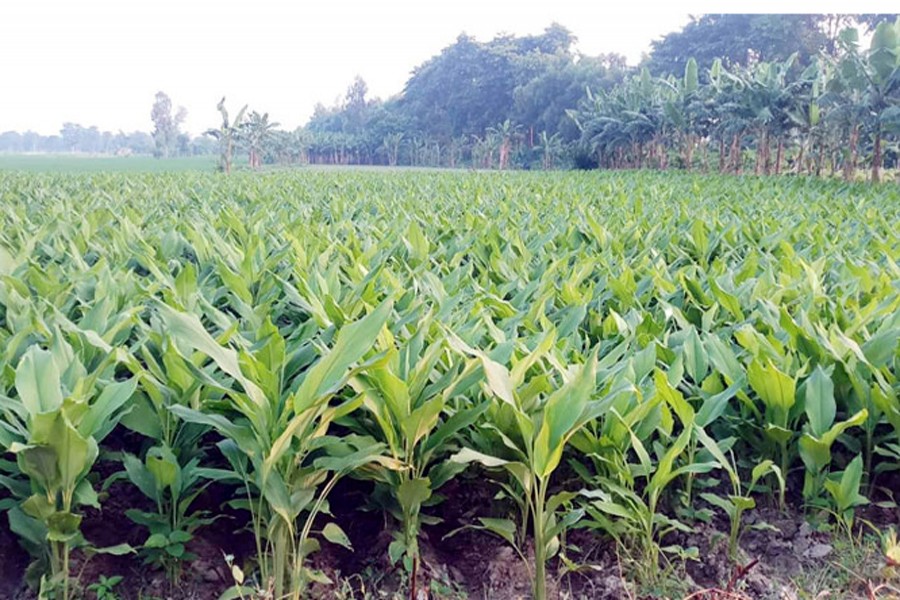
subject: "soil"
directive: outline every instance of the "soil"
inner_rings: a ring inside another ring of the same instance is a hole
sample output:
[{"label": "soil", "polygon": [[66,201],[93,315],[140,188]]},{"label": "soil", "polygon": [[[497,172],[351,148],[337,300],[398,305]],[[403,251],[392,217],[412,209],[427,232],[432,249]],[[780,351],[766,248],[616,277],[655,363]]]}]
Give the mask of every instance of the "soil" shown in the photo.
[{"label": "soil", "polygon": [[[732,590],[734,598],[771,599],[798,599],[796,581],[821,571],[839,569],[842,549],[834,534],[817,531],[798,510],[763,507],[744,513],[745,531],[736,563],[727,554],[727,522],[717,516],[710,524],[698,524],[692,534],[675,536],[663,542],[698,547],[700,559],[687,561],[672,574],[682,589],[691,589],[697,599],[725,598],[703,590]],[[463,474],[440,490],[449,499],[429,510],[442,521],[424,529],[421,541],[422,563],[419,569],[420,598],[516,600],[530,598],[528,569],[513,549],[501,539],[483,531],[468,528],[446,537],[449,533],[485,514],[501,515],[510,508],[495,501],[496,488],[483,477]],[[224,516],[199,532],[188,548],[198,557],[186,566],[179,588],[171,589],[163,573],[144,565],[135,555],[118,556],[73,554],[73,570],[82,591],[101,576],[123,575],[124,579],[114,590],[122,600],[170,599],[175,600],[214,600],[233,582],[224,555],[233,555],[238,565],[253,556],[254,547],[244,514],[219,506],[234,495],[230,488],[215,484],[198,501],[198,507]],[[317,598],[375,598],[406,597],[408,588],[386,557],[391,538],[389,521],[378,511],[362,511],[372,484],[345,478],[331,494],[331,517],[344,529],[354,546],[354,552],[325,543],[313,559],[313,567],[333,581],[332,585],[314,584],[310,596]],[[605,600],[681,597],[671,592],[642,596],[628,580],[612,542],[587,530],[572,530],[566,540],[572,561],[582,566],[575,572],[563,573],[560,560],[549,567],[550,598]],[[123,543],[139,545],[147,533],[124,516],[126,508],[151,508],[146,498],[126,481],[117,481],[102,500],[102,510],[86,510],[82,531],[96,548]],[[35,597],[23,582],[29,560],[3,518],[0,524],[0,599],[29,600]],[[900,524],[898,508],[874,504],[858,511],[857,522],[868,521],[876,530]],[[844,589],[833,588],[828,599],[867,597],[864,580],[850,580]],[[870,564],[855,564],[859,574],[877,575],[881,566],[876,555],[869,555]],[[112,468],[101,462],[100,472]],[[83,597],[93,600],[92,592]]]}]

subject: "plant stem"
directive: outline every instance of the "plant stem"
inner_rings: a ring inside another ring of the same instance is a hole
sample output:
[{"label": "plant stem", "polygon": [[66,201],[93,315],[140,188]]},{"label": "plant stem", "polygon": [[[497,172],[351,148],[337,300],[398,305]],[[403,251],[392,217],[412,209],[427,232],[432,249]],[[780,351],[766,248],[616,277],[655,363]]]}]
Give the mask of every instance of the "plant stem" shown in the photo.
[{"label": "plant stem", "polygon": [[62,558],[63,564],[62,568],[63,580],[63,596],[64,600],[69,600],[69,546],[67,542],[62,542]]},{"label": "plant stem", "polygon": [[546,545],[544,538],[544,499],[546,491],[543,479],[535,478],[535,505],[533,509],[533,527],[534,547],[535,565],[533,585],[533,596],[535,600],[546,600],[546,559],[545,555]]}]

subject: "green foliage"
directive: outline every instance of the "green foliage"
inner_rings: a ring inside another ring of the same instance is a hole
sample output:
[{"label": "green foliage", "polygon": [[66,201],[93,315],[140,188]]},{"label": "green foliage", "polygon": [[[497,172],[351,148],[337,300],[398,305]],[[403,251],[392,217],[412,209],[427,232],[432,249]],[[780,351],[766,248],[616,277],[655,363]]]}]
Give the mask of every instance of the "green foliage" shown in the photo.
[{"label": "green foliage", "polygon": [[120,584],[124,578],[118,575],[109,577],[104,575],[100,575],[97,581],[87,586],[87,590],[94,593],[97,600],[119,600],[119,597],[114,588]]},{"label": "green foliage", "polygon": [[371,421],[357,417],[347,419],[347,426],[368,433],[385,444],[392,462],[387,466],[377,463],[365,468],[360,475],[376,481],[375,500],[399,522],[402,531],[396,533],[389,549],[392,563],[405,556],[408,570],[413,571],[419,556],[417,537],[422,524],[435,524],[439,520],[421,514],[423,507],[435,504],[440,499],[435,493],[462,469],[460,465],[447,460],[449,451],[455,447],[454,439],[460,430],[470,427],[487,408],[486,402],[469,406],[450,402],[454,397],[464,393],[475,383],[471,370],[451,360],[441,336],[429,344],[425,341],[432,319],[425,318],[414,333],[398,348],[392,343],[386,348],[384,359],[372,368],[353,377],[349,384],[362,396],[364,409],[371,415]]},{"label": "green foliage", "polygon": [[[605,410],[607,402],[593,398],[597,380],[597,354],[593,352],[582,365],[564,366],[552,353],[556,332],[550,329],[531,351],[525,354],[508,369],[485,354],[468,346],[458,339],[453,342],[457,349],[480,364],[495,404],[487,414],[497,437],[489,434],[477,442],[485,450],[505,444],[504,458],[465,447],[452,460],[463,464],[476,461],[487,467],[504,469],[509,477],[502,487],[519,506],[521,519],[518,524],[502,519],[481,518],[481,525],[514,545],[523,557],[524,535],[516,536],[517,525],[524,531],[529,521],[534,543],[533,593],[535,598],[546,598],[546,562],[560,552],[560,535],[581,518],[583,511],[571,507],[572,492],[550,493],[550,477],[559,466],[566,443],[578,430]],[[529,371],[540,363],[558,368],[562,383],[555,385],[547,375],[529,378]],[[606,398],[611,398],[613,393],[607,392]]]},{"label": "green foliage", "polygon": [[[115,352],[103,356],[90,371],[58,329],[45,350],[35,344],[24,352],[14,370],[14,385],[17,397],[2,397],[4,423],[3,448],[15,456],[19,473],[30,485],[26,487],[10,481],[4,485],[16,496],[10,508],[11,528],[22,536],[40,564],[48,560],[50,575],[47,586],[61,590],[62,598],[69,598],[69,556],[71,547],[85,544],[80,532],[82,516],[79,509],[84,506],[99,508],[98,496],[88,476],[99,454],[99,444],[110,432],[121,418],[136,387],[135,379],[118,382],[112,381],[116,362]],[[90,352],[83,352],[83,358],[90,358]]]},{"label": "green foliage", "polygon": [[[190,555],[191,536],[217,515],[195,512],[195,501],[213,479],[232,509],[246,512],[257,545],[254,560],[242,566],[231,597],[252,592],[298,596],[309,582],[326,580],[306,559],[324,543],[353,546],[331,512],[330,495],[341,476],[375,482],[370,502],[391,518],[390,558],[407,563],[410,588],[421,582],[415,563],[448,482],[475,461],[494,479],[497,503],[477,508],[468,526],[501,536],[527,558],[538,597],[554,565],[574,563],[568,531],[577,526],[606,532],[653,574],[694,553],[672,542],[713,506],[729,517],[731,550],[736,552],[746,511],[766,497],[803,497],[807,506],[828,508],[849,532],[858,507],[900,456],[898,247],[899,191],[808,179],[736,179],[672,173],[430,173],[294,171],[233,174],[106,175],[0,173],[0,334],[0,509],[35,559],[34,581],[63,590],[67,548],[91,549],[79,533],[83,507],[98,505],[96,461],[120,460],[125,471],[108,484],[135,486],[150,504],[128,513],[142,529],[142,556],[176,573]],[[677,79],[668,88],[673,102],[692,96]]]}]

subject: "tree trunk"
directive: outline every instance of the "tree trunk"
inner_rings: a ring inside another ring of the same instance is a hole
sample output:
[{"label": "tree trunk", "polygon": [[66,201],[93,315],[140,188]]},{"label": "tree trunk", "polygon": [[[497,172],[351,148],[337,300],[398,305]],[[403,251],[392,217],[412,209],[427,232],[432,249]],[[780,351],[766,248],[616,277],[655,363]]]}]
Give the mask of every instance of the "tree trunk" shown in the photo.
[{"label": "tree trunk", "polygon": [[755,152],[754,174],[758,176],[762,174],[762,165],[764,160],[763,155],[763,146],[761,140],[762,135],[759,135],[756,145]]},{"label": "tree trunk", "polygon": [[821,175],[821,171],[823,155],[824,150],[822,141],[819,141],[818,147],[816,151],[814,160],[815,176],[818,177]]},{"label": "tree trunk", "polygon": [[731,151],[732,155],[732,166],[734,174],[740,174],[742,169],[741,144],[741,133],[735,133],[733,137],[732,147]]},{"label": "tree trunk", "polygon": [[685,154],[685,167],[687,171],[692,171],[693,153],[693,137],[689,134],[686,139]]},{"label": "tree trunk", "polygon": [[806,145],[801,141],[800,147],[797,159],[797,163],[795,171],[798,176],[802,175],[803,167],[804,153]]},{"label": "tree trunk", "polygon": [[233,151],[233,145],[230,139],[226,141],[225,151],[223,157],[223,164],[224,170],[226,175],[230,174],[231,170],[232,159]]},{"label": "tree trunk", "polygon": [[879,127],[875,134],[873,154],[873,159],[871,175],[871,179],[873,183],[880,183],[880,172],[882,159],[881,138],[881,132]]},{"label": "tree trunk", "polygon": [[848,182],[853,180],[856,169],[856,158],[859,133],[859,125],[855,125],[850,129],[847,157],[843,166],[843,179]]},{"label": "tree trunk", "polygon": [[719,172],[724,174],[725,170],[725,143],[724,136],[719,138]]},{"label": "tree trunk", "polygon": [[777,147],[777,151],[775,167],[775,174],[780,176],[783,157],[784,145],[783,139],[779,138]]}]

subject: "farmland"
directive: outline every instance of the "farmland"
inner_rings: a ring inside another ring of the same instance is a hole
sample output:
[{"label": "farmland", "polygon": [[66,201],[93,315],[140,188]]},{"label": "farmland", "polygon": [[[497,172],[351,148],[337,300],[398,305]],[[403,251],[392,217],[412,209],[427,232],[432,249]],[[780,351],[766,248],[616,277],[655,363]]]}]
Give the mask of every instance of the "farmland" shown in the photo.
[{"label": "farmland", "polygon": [[[29,585],[52,598],[96,597],[98,576],[125,576],[116,589],[125,597],[167,597],[172,589],[211,599],[231,587],[234,598],[375,597],[379,586],[406,596],[426,588],[438,597],[628,597],[629,592],[681,597],[705,588],[730,590],[696,597],[779,597],[784,590],[829,590],[833,597],[888,596],[900,547],[891,537],[900,462],[900,283],[900,188],[795,177],[728,177],[666,172],[542,173],[304,171],[256,173],[0,173],[0,541],[4,562],[0,591],[13,598]],[[839,549],[854,561],[854,577],[826,565]],[[797,583],[812,563],[821,579]]]}]

